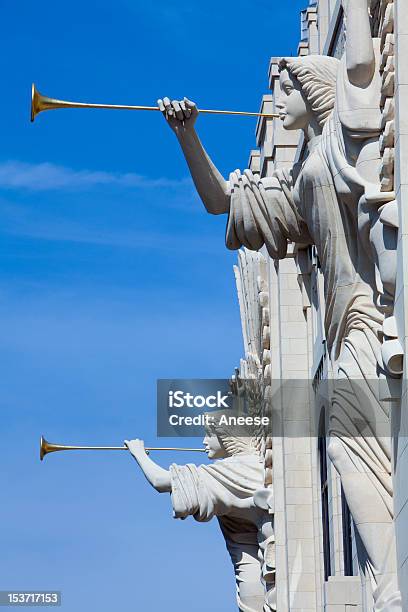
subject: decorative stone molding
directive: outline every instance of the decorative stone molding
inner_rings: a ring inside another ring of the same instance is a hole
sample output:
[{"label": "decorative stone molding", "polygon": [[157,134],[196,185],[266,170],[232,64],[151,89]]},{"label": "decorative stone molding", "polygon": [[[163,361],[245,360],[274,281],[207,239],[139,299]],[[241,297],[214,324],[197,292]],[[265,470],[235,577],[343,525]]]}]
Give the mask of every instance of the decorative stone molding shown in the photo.
[{"label": "decorative stone molding", "polygon": [[[267,262],[261,253],[242,249],[238,255],[238,266],[234,266],[234,270],[240,307],[241,321],[244,344],[245,356],[241,361],[237,376],[244,384],[251,386],[245,390],[250,396],[253,403],[258,402],[258,412],[265,416],[268,411],[268,401],[270,397],[271,375],[270,326],[269,298],[267,268]],[[265,486],[270,486],[272,482],[272,472],[271,453],[266,452],[273,447],[268,430],[261,430],[259,434],[259,446],[265,461]],[[255,387],[250,384],[252,380],[256,382]]]},{"label": "decorative stone molding", "polygon": [[[233,380],[236,392],[245,393],[250,409],[264,416],[270,416],[271,369],[269,291],[268,281],[267,262],[261,253],[244,249],[238,252],[238,266],[234,266],[234,270],[239,301],[245,354]],[[266,591],[265,610],[276,611],[276,568],[275,537],[273,521],[274,507],[273,486],[273,466],[272,439],[270,427],[262,427],[257,434],[257,445],[264,462],[264,494],[261,490],[255,500],[256,505],[265,511],[265,517],[261,531],[260,552],[262,575]]]},{"label": "decorative stone molding", "polygon": [[248,168],[253,172],[259,174],[260,172],[260,153],[259,149],[252,149],[250,153],[248,164]]},{"label": "decorative stone molding", "polygon": [[393,0],[377,0],[372,5],[372,24],[373,34],[380,38],[381,58],[380,68],[382,77],[381,100],[382,120],[381,124],[382,134],[380,141],[380,149],[382,157],[381,174],[381,191],[390,193],[394,188],[394,165],[395,155],[394,151],[395,135],[395,107],[394,103],[395,81],[394,40],[394,5]]}]

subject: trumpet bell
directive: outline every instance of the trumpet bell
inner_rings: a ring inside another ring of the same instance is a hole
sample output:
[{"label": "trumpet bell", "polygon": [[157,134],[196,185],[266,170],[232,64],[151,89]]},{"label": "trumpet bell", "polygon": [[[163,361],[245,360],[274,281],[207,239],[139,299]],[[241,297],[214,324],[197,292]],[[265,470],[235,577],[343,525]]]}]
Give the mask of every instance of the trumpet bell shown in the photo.
[{"label": "trumpet bell", "polygon": [[32,83],[31,92],[31,114],[30,119],[31,117],[31,122],[34,122],[35,117],[37,113],[36,110],[36,96],[37,92],[34,83]]},{"label": "trumpet bell", "polygon": [[42,96],[38,91],[36,88],[34,83],[32,84],[31,95],[31,122],[34,122],[35,118],[43,109],[41,103]]},{"label": "trumpet bell", "polygon": [[41,435],[40,444],[40,458],[41,462],[44,459],[45,455],[49,453],[54,452],[58,450],[57,445],[50,443],[42,436]]},{"label": "trumpet bell", "polygon": [[50,98],[41,94],[36,88],[33,82],[31,92],[31,122],[35,122],[34,121],[37,115],[43,111],[61,108],[69,107],[70,103],[60,100]]}]

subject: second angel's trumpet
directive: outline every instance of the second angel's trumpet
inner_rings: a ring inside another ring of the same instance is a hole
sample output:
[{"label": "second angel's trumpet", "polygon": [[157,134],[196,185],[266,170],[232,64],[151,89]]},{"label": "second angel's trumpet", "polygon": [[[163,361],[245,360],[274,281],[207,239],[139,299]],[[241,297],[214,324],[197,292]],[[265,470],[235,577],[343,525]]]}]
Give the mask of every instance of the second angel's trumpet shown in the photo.
[{"label": "second angel's trumpet", "polygon": [[[49,110],[67,108],[81,108],[102,109],[125,110],[152,111],[160,111],[159,107],[127,105],[122,105],[87,103],[60,100],[45,96],[39,93],[34,84],[32,84],[31,99],[31,121],[33,122],[38,114],[44,111]],[[199,109],[200,113],[227,115],[235,115],[259,117],[274,118],[280,117],[274,113],[270,114],[266,113],[247,112],[241,111],[219,110]]]},{"label": "second angel's trumpet", "polygon": [[[47,454],[58,451],[77,450],[89,450],[118,451],[127,451],[129,450],[127,446],[114,447],[108,446],[75,446],[61,445],[48,442],[43,436],[41,436],[40,443],[40,460],[42,461]],[[146,447],[145,450],[148,455],[150,451],[172,451],[195,452],[205,452],[205,448],[193,448],[163,447],[165,448],[157,447]]]}]

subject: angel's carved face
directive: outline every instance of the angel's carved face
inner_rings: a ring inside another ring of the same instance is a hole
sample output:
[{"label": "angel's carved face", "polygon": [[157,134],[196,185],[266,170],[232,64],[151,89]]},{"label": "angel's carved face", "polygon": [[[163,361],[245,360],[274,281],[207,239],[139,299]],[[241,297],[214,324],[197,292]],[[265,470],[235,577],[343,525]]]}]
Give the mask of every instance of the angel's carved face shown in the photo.
[{"label": "angel's carved face", "polygon": [[276,105],[285,129],[292,130],[305,129],[312,119],[312,113],[309,104],[308,104],[297,79],[286,70],[282,70],[280,74],[280,81],[281,95]]},{"label": "angel's carved face", "polygon": [[219,459],[226,458],[228,455],[223,445],[221,440],[215,435],[207,435],[203,438],[203,445],[205,446],[205,450],[209,459]]}]

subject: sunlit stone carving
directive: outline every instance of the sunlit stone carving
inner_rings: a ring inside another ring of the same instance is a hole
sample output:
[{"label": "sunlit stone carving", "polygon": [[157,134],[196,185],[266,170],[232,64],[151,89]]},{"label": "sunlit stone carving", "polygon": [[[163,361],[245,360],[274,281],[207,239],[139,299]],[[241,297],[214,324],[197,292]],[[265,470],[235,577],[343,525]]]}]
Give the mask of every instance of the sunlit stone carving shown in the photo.
[{"label": "sunlit stone carving", "polygon": [[270,534],[270,515],[264,508],[269,508],[272,490],[264,488],[264,467],[255,440],[247,437],[237,437],[235,430],[222,425],[210,426],[204,441],[210,459],[216,460],[213,464],[196,466],[195,464],[181,465],[172,464],[169,470],[165,470],[152,461],[146,454],[142,440],[125,441],[149,482],[158,492],[170,492],[174,518],[183,519],[192,516],[199,522],[207,522],[216,517],[219,522],[235,571],[238,609],[243,612],[263,612],[265,599],[259,546]]}]

